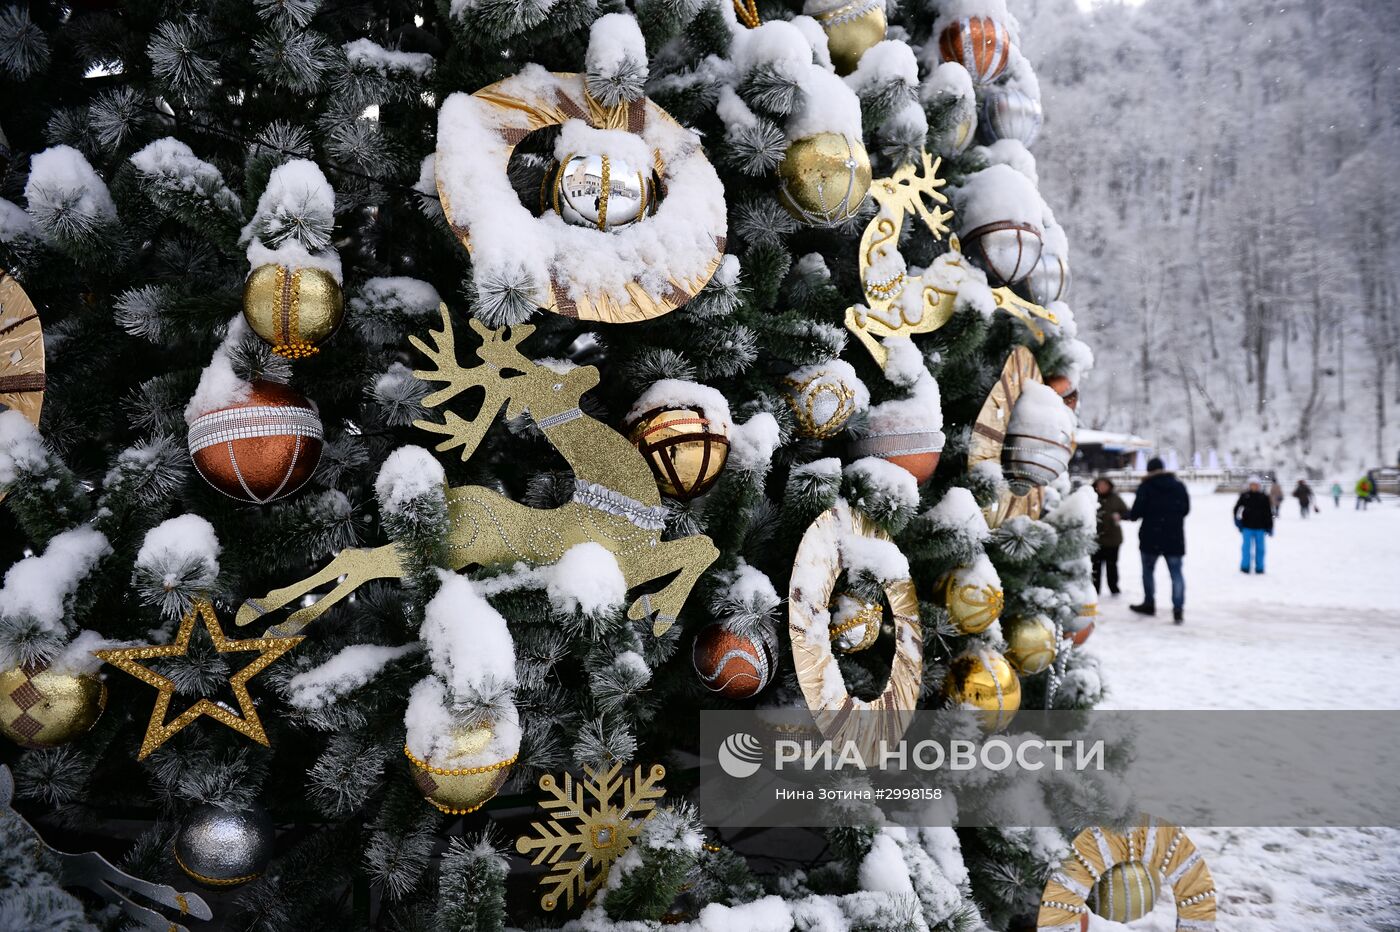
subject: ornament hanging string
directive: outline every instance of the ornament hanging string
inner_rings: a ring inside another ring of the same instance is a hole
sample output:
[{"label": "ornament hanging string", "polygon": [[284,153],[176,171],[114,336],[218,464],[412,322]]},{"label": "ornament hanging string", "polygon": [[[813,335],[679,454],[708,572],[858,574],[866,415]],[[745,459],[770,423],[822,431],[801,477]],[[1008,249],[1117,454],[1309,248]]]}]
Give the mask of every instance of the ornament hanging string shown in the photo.
[{"label": "ornament hanging string", "polygon": [[749,28],[757,28],[761,23],[761,18],[757,9],[756,0],[732,0],[739,21]]}]

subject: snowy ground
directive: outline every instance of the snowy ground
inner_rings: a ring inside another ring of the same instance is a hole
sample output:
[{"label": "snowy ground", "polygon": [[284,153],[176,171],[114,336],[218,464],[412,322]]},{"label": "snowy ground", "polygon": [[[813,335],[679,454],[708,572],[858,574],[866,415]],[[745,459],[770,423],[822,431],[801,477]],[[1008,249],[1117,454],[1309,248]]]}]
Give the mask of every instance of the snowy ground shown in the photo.
[{"label": "snowy ground", "polygon": [[[1400,505],[1393,499],[1358,513],[1347,495],[1338,511],[1328,499],[1305,523],[1290,498],[1269,548],[1266,576],[1239,573],[1239,537],[1230,520],[1233,497],[1193,488],[1193,512],[1187,521],[1186,625],[1172,626],[1165,567],[1158,563],[1158,616],[1152,620],[1133,615],[1127,607],[1142,596],[1135,525],[1128,525],[1120,563],[1123,595],[1102,598],[1097,626],[1087,646],[1101,658],[1112,694],[1104,707],[1124,709],[1400,709]],[[1219,928],[1224,932],[1400,931],[1400,829],[1195,828],[1190,833],[1207,858],[1219,893]],[[1165,932],[1175,927],[1173,906],[1164,897],[1155,912],[1131,927],[1134,932]],[[1095,918],[1091,929],[1100,932],[1129,928]]]}]

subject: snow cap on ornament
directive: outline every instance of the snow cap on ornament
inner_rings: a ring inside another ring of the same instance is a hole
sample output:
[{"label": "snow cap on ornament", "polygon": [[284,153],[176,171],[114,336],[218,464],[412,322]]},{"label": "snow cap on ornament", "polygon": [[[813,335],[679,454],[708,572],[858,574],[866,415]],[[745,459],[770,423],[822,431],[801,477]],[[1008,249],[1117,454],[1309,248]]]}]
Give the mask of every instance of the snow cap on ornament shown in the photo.
[{"label": "snow cap on ornament", "polygon": [[949,114],[944,129],[933,137],[929,147],[936,153],[946,158],[962,154],[974,140],[978,124],[978,109],[974,85],[966,69],[956,62],[944,62],[936,67],[919,86],[919,98],[927,112],[943,112]]},{"label": "snow cap on ornament", "polygon": [[985,270],[995,285],[1013,284],[1028,276],[1039,260],[1043,247],[1046,207],[1034,184],[1025,175],[1008,165],[997,164],[970,175],[955,194],[960,236],[964,251]]},{"label": "snow cap on ornament", "polygon": [[297,159],[280,166],[271,173],[252,220],[241,232],[251,270],[244,287],[243,316],[255,333],[272,346],[274,352],[291,360],[319,353],[319,345],[331,337],[344,319],[341,260],[330,244],[334,228],[335,193],[318,166],[309,160]]}]

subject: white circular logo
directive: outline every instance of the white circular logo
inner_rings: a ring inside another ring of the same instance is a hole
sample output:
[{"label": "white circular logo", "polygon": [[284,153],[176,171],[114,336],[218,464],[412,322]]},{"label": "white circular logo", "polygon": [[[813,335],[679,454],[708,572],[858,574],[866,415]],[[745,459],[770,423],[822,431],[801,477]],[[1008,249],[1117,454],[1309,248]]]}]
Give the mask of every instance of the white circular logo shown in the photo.
[{"label": "white circular logo", "polygon": [[755,774],[761,768],[762,754],[762,745],[753,735],[741,732],[732,734],[720,745],[717,757],[722,770],[728,775],[735,778],[746,778]]}]

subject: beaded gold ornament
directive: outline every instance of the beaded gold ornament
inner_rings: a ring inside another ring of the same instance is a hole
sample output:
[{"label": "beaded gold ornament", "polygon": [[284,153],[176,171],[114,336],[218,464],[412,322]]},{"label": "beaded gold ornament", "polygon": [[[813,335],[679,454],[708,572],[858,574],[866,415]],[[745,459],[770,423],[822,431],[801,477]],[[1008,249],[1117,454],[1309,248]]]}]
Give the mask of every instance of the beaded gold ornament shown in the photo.
[{"label": "beaded gold ornament", "polygon": [[[248,681],[301,641],[301,637],[270,637],[236,640],[225,638],[210,602],[200,599],[183,618],[175,639],[171,644],[94,651],[96,656],[155,688],[158,695],[137,759],[144,759],[171,737],[202,716],[207,716],[265,746],[271,745],[247,689]],[[240,717],[224,706],[203,698],[167,723],[165,719],[176,688],[173,681],[142,665],[138,661],[187,655],[196,620],[202,621],[218,653],[258,652],[257,658],[229,678],[229,685],[239,705]]]}]

